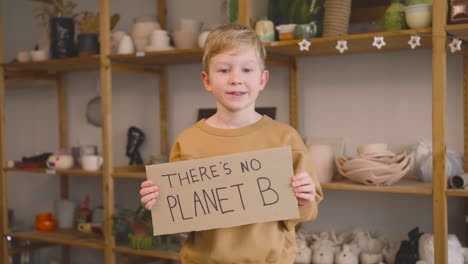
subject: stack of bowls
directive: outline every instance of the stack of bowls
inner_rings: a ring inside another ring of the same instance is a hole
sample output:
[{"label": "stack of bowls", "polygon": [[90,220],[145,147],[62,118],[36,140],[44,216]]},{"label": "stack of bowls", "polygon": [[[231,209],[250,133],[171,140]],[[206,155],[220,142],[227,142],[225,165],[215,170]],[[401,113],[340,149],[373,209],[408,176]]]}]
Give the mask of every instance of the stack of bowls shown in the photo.
[{"label": "stack of bowls", "polygon": [[345,177],[355,182],[356,182],[368,185],[392,185],[408,173],[412,165],[412,158],[404,152],[396,154],[388,150],[386,144],[370,144],[362,146],[357,149],[358,155],[353,157],[338,156],[335,161],[339,172]]}]

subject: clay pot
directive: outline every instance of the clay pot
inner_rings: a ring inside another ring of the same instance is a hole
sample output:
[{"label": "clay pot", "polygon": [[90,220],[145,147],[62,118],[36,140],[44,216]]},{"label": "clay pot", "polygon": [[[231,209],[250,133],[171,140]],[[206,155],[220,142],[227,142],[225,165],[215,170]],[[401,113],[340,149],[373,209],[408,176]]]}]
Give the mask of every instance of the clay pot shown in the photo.
[{"label": "clay pot", "polygon": [[308,145],[309,155],[310,155],[312,164],[315,169],[317,178],[320,183],[326,183],[331,181],[333,177],[334,165],[334,156],[333,151],[331,146],[324,144],[312,144]]},{"label": "clay pot", "polygon": [[45,232],[49,232],[55,230],[56,226],[57,226],[57,222],[54,218],[52,213],[44,213],[36,215],[36,221],[35,225],[37,230]]}]

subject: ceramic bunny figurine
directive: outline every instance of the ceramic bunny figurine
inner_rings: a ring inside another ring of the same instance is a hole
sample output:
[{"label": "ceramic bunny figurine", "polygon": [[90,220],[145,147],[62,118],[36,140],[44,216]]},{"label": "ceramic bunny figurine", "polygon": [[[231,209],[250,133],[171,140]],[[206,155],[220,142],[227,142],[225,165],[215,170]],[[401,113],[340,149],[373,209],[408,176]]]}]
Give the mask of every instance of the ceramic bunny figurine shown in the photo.
[{"label": "ceramic bunny figurine", "polygon": [[341,243],[337,239],[335,233],[331,232],[330,234],[326,232],[322,232],[319,236],[315,235],[312,235],[315,240],[311,245],[312,253],[312,264],[333,264],[334,259],[334,255],[338,252],[338,245]]},{"label": "ceramic bunny figurine", "polygon": [[[421,236],[419,240],[419,245],[418,252],[419,250],[420,261],[418,261],[418,264],[434,264],[434,240],[433,235],[428,233]],[[448,234],[448,263],[453,264],[465,264],[465,250],[456,236],[452,234]]]},{"label": "ceramic bunny figurine", "polygon": [[335,264],[359,264],[359,261],[358,254],[355,254],[352,250],[351,246],[348,244],[344,244],[343,247],[343,249],[335,255]]},{"label": "ceramic bunny figurine", "polygon": [[361,253],[360,258],[360,263],[363,264],[378,264],[382,262],[383,258],[381,254],[375,254],[365,253]]},{"label": "ceramic bunny figurine", "polygon": [[312,253],[312,249],[307,246],[307,243],[305,235],[299,232],[297,233],[296,234],[296,241],[299,251],[298,255],[297,255],[294,263],[297,264],[310,264],[311,262]]},{"label": "ceramic bunny figurine", "polygon": [[319,248],[312,249],[312,264],[333,264],[334,262],[334,256],[337,251],[337,247],[325,247],[327,248],[317,247]]}]

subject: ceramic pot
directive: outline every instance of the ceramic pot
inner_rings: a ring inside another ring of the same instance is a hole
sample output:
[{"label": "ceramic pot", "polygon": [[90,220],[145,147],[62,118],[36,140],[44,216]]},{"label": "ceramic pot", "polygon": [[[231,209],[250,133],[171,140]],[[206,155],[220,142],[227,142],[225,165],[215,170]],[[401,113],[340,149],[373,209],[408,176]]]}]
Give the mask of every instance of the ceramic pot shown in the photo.
[{"label": "ceramic pot", "polygon": [[73,228],[74,220],[74,214],[76,206],[74,202],[69,200],[57,200],[55,203],[55,213],[57,217],[58,223],[59,228]]},{"label": "ceramic pot", "polygon": [[198,38],[198,46],[201,48],[203,48],[207,38],[210,32],[211,31],[205,31],[201,33],[200,34]]},{"label": "ceramic pot", "polygon": [[405,10],[405,15],[406,21],[408,25],[411,29],[418,29],[430,27],[432,24],[432,5],[430,4],[418,4],[416,5],[411,5],[406,7]]},{"label": "ceramic pot", "polygon": [[312,164],[315,169],[317,178],[320,183],[324,183],[331,182],[333,177],[334,167],[334,156],[333,151],[331,146],[324,144],[312,144],[308,145],[308,149]]},{"label": "ceramic pot", "polygon": [[314,22],[312,22],[308,24],[301,24],[296,26],[294,31],[296,40],[297,39],[309,39],[317,36],[317,32],[318,32],[316,23]]},{"label": "ceramic pot", "polygon": [[269,20],[265,19],[264,19],[257,21],[255,27],[255,31],[259,39],[263,42],[269,42],[274,41],[275,35],[273,22]]},{"label": "ceramic pot", "polygon": [[79,34],[78,37],[78,46],[79,56],[87,56],[100,53],[99,52],[99,42],[98,35],[96,34]]},{"label": "ceramic pot", "polygon": [[56,227],[57,226],[57,222],[54,220],[53,215],[52,213],[44,213],[36,215],[36,221],[35,223],[36,229],[40,231],[47,232],[53,231]]},{"label": "ceramic pot", "polygon": [[53,58],[66,58],[75,56],[75,48],[74,44],[75,28],[74,29],[75,24],[72,18],[55,17],[50,19],[50,53]]},{"label": "ceramic pot", "polygon": [[159,23],[157,23],[155,18],[151,16],[144,16],[136,18],[132,27],[131,36],[135,43],[136,49],[138,52],[142,52],[149,43],[149,38],[154,30],[160,29]]}]

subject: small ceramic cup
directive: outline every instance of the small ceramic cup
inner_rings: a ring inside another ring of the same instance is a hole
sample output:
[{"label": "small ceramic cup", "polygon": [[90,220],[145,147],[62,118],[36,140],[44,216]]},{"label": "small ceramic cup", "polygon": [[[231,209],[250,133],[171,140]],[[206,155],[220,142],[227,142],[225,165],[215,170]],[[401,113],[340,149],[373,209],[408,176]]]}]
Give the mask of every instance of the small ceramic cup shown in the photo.
[{"label": "small ceramic cup", "polygon": [[84,155],[86,156],[82,156],[82,161],[81,159],[82,167],[83,169],[87,171],[96,171],[100,169],[103,163],[103,159],[101,156],[95,155]]}]

